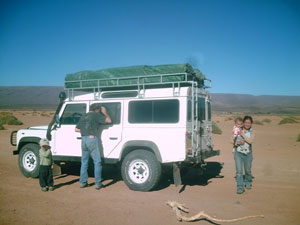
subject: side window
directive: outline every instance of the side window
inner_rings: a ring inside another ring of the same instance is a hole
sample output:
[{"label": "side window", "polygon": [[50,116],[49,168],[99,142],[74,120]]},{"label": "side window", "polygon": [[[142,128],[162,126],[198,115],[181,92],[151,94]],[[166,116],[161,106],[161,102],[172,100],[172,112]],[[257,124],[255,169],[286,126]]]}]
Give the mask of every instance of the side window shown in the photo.
[{"label": "side window", "polygon": [[112,103],[101,103],[101,105],[105,107],[112,120],[112,123],[115,124],[120,124],[121,116],[121,103],[119,102],[114,102]]},{"label": "side window", "polygon": [[105,98],[120,98],[131,97],[135,97],[139,94],[138,93],[137,91],[128,91],[124,92],[114,92],[102,93],[101,97],[104,99]]},{"label": "side window", "polygon": [[129,116],[128,121],[131,123],[151,123],[152,121],[152,101],[131,101],[129,104]]},{"label": "side window", "polygon": [[86,112],[86,104],[67,104],[65,108],[63,113],[60,119],[60,123],[66,125],[76,125],[83,114],[84,115]]},{"label": "side window", "polygon": [[179,101],[177,100],[151,100],[147,101],[131,101],[129,104],[129,116],[128,121],[131,123],[177,123],[179,120]]}]

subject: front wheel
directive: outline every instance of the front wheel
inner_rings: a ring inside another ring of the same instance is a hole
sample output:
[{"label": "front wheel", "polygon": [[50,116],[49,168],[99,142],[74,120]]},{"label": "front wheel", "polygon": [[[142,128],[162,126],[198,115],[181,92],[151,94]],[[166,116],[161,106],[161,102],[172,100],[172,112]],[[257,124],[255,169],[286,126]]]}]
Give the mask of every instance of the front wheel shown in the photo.
[{"label": "front wheel", "polygon": [[121,168],[122,177],[127,186],[131,189],[137,191],[149,191],[153,189],[158,183],[160,179],[161,173],[161,164],[157,160],[153,153],[145,150],[136,150],[129,153],[124,159],[122,163]]},{"label": "front wheel", "polygon": [[24,145],[20,151],[18,163],[19,163],[19,166],[20,170],[24,176],[29,177],[34,177],[32,178],[38,177],[39,173],[39,161],[40,163],[39,156],[39,146],[36,144],[31,143]]}]

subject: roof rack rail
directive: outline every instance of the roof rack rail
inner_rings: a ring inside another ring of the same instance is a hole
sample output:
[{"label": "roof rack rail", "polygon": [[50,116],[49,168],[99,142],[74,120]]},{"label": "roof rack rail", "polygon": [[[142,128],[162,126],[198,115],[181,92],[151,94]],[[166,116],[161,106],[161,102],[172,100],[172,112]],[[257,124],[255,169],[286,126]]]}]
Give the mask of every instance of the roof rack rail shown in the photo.
[{"label": "roof rack rail", "polygon": [[[194,77],[192,81],[188,76],[188,73],[169,73],[167,74],[148,75],[127,77],[96,79],[86,79],[69,81],[65,81],[65,90],[67,90],[69,98],[73,99],[74,95],[74,91],[95,93],[94,94],[95,99],[99,98],[102,91],[107,91],[130,90],[138,90],[139,94],[139,97],[143,97],[146,88],[173,88],[173,94],[178,95],[180,88],[186,86],[192,86],[196,83],[198,84],[198,81]],[[196,85],[199,87],[205,88],[208,86],[201,85]]]}]

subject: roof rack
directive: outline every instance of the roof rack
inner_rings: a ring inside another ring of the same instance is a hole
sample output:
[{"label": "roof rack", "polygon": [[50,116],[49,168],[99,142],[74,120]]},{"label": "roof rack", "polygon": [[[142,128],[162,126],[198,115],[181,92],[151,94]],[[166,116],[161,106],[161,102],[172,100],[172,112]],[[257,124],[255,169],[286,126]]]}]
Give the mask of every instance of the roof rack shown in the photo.
[{"label": "roof rack", "polygon": [[204,88],[208,88],[210,86],[204,86],[202,82],[202,85],[194,76],[192,81],[188,74],[189,73],[169,73],[167,74],[148,75],[127,77],[96,79],[86,79],[69,81],[65,81],[65,90],[67,90],[69,98],[73,99],[74,95],[74,91],[95,93],[94,94],[95,99],[99,98],[101,91],[105,91],[130,90],[138,90],[139,94],[139,97],[143,97],[146,88],[173,88],[173,92],[174,96],[179,95],[181,87],[188,86],[200,87]]}]

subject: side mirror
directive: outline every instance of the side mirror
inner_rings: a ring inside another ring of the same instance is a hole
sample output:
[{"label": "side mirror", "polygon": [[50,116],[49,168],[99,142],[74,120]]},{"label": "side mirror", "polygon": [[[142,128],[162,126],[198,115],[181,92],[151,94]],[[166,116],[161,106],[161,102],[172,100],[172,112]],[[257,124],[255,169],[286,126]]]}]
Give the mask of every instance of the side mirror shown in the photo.
[{"label": "side mirror", "polygon": [[60,92],[59,97],[59,98],[62,103],[66,98],[66,93],[64,92]]},{"label": "side mirror", "polygon": [[55,118],[55,120],[56,124],[60,124],[59,114],[58,116],[56,113]]}]

